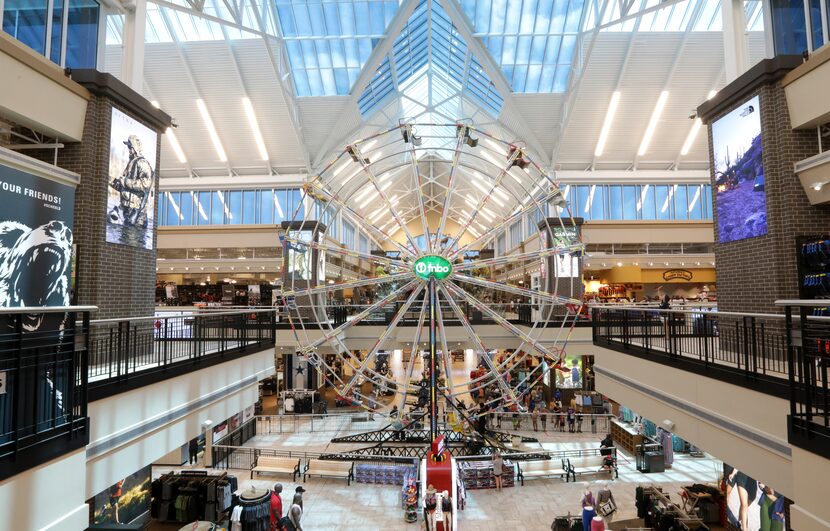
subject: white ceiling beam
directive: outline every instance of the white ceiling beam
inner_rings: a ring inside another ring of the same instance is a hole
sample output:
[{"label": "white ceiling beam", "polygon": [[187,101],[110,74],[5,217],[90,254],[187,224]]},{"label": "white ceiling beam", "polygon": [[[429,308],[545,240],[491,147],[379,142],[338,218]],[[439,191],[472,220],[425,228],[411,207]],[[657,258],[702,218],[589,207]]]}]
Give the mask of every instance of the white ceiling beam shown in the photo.
[{"label": "white ceiling beam", "polygon": [[[272,39],[276,39],[276,36],[264,32],[259,29],[246,26],[241,24],[208,14],[194,8],[192,3],[188,2],[191,6],[191,8],[169,2],[165,0],[146,0],[161,7],[169,9],[205,19],[223,26],[233,28],[245,32]],[[171,37],[176,35],[171,30]],[[204,0],[200,2],[204,5]],[[165,11],[161,8],[160,12]]]}]

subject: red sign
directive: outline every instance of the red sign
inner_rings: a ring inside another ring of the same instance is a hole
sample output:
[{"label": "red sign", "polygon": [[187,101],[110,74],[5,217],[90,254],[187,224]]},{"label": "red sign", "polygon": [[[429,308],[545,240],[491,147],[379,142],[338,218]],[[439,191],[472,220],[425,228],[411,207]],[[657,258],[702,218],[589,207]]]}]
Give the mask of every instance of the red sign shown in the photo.
[{"label": "red sign", "polygon": [[444,435],[438,435],[432,443],[432,453],[437,456],[442,455],[445,450],[445,446]]}]

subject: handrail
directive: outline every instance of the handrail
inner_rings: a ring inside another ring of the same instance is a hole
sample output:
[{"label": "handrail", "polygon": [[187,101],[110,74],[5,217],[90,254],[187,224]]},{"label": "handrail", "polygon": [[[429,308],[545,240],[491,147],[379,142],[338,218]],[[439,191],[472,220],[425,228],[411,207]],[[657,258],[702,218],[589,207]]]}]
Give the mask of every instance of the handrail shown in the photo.
[{"label": "handrail", "polygon": [[232,312],[198,313],[194,313],[182,315],[166,316],[148,316],[124,318],[114,318],[94,320],[90,321],[90,324],[101,324],[119,322],[125,322],[154,321],[167,318],[208,316],[213,317],[227,315],[243,315],[255,313],[273,313],[279,310],[276,308],[267,308],[269,309],[254,310],[254,309]]},{"label": "handrail", "polygon": [[[648,307],[589,304],[589,308],[594,308],[633,311],[647,311],[653,313],[678,314],[705,314],[715,316],[764,318],[772,319],[785,320],[785,314],[773,314],[751,313],[733,312],[701,309],[697,310],[661,309]],[[792,306],[819,307],[830,306],[830,299],[825,300],[819,299],[819,300],[783,301],[776,301],[775,305],[786,306],[791,302],[796,302],[801,304],[792,304]],[[830,320],[830,316],[807,316],[807,320]],[[801,316],[793,315],[792,320],[799,320]]]},{"label": "handrail", "polygon": [[774,304],[777,306],[796,306],[817,307],[830,306],[830,299],[797,299],[793,300],[776,300]]},{"label": "handrail", "polygon": [[35,307],[25,306],[23,307],[0,307],[0,314],[35,314],[58,313],[83,312],[96,312],[99,308],[96,306],[43,306]]}]

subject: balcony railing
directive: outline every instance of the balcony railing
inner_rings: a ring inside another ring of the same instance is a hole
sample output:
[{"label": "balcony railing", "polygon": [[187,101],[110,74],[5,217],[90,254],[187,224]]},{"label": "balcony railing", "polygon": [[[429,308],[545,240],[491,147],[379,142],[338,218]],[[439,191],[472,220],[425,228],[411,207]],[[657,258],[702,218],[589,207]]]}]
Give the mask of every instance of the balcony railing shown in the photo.
[{"label": "balcony railing", "polygon": [[789,438],[791,443],[830,459],[830,392],[828,388],[828,368],[830,364],[830,317],[826,316],[828,300],[796,300],[792,301],[777,301],[778,306],[784,306],[788,335],[788,369],[791,388],[803,390],[791,402],[789,421]]},{"label": "balcony railing", "polygon": [[790,401],[789,436],[790,443],[830,458],[830,392],[828,388],[828,367],[830,363],[830,317],[826,316],[828,301],[780,301],[776,303],[784,308],[784,314],[743,314],[727,312],[596,307],[592,309],[594,344],[639,357],[783,398]]},{"label": "balcony railing", "polygon": [[239,356],[273,347],[275,340],[275,309],[196,313],[123,319],[96,320],[90,323],[89,358],[89,377],[91,398],[95,400],[213,364],[229,360]]},{"label": "balcony railing", "polygon": [[87,352],[90,313],[96,311],[96,307],[69,307],[31,308],[0,308],[0,476],[1,480],[65,454],[82,448],[88,443],[87,394]]}]

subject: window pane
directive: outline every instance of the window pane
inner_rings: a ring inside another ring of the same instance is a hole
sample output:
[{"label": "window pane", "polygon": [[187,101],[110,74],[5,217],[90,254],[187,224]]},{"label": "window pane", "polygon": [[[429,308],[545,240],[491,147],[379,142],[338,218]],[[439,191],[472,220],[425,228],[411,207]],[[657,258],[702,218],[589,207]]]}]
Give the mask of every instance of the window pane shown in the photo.
[{"label": "window pane", "polygon": [[774,46],[776,55],[794,54],[801,55],[807,48],[807,36],[804,5],[803,0],[771,0]]},{"label": "window pane", "polygon": [[618,185],[612,185],[607,188],[608,195],[609,213],[608,219],[615,220],[619,220],[623,219],[623,210],[622,187]]},{"label": "window pane", "polygon": [[97,54],[99,7],[98,3],[93,0],[69,0],[69,5],[66,52],[66,66],[72,68],[95,68],[97,64]]},{"label": "window pane", "polygon": [[811,30],[813,51],[824,45],[822,26],[821,0],[809,0],[810,12],[810,22]]},{"label": "window pane", "polygon": [[703,219],[703,210],[702,206],[703,202],[702,193],[702,185],[688,185],[689,204],[688,211],[690,220],[698,220]]},{"label": "window pane", "polygon": [[671,220],[671,215],[670,186],[662,185],[654,186],[655,190],[655,194],[657,213],[656,219],[661,220]]},{"label": "window pane", "polygon": [[158,211],[158,217],[161,226],[167,226],[166,217],[167,195],[168,194],[164,193],[159,194]]},{"label": "window pane", "polygon": [[646,220],[652,220],[656,219],[656,212],[655,189],[654,185],[642,185],[640,188],[640,209],[641,219]]},{"label": "window pane", "polygon": [[623,187],[623,219],[628,220],[637,220],[637,199],[638,187],[634,185],[627,185]]},{"label": "window pane", "polygon": [[275,190],[276,201],[275,208],[275,223],[279,223],[283,221],[291,221],[293,212],[289,210],[288,197],[288,191],[284,189]]},{"label": "window pane", "polygon": [[574,216],[583,218],[587,220],[591,220],[591,213],[590,206],[588,202],[590,187],[588,186],[581,185],[575,187],[577,194],[576,193],[577,208],[575,209]]},{"label": "window pane", "polygon": [[593,200],[589,196],[589,201],[591,201],[591,220],[602,220],[606,219],[604,210],[605,198],[605,187],[600,185],[594,185],[590,187],[593,195]]},{"label": "window pane", "polygon": [[52,15],[52,32],[49,57],[55,64],[60,64],[61,41],[63,9],[62,2],[56,1],[53,8]]},{"label": "window pane", "polygon": [[210,224],[211,204],[211,198],[214,193],[207,191],[198,192],[198,225],[206,225]]},{"label": "window pane", "polygon": [[180,192],[167,192],[164,194],[168,197],[167,214],[166,218],[168,226],[175,226],[179,225],[180,215],[179,206],[179,200]]},{"label": "window pane", "polygon": [[680,220],[684,220],[688,219],[688,207],[686,185],[674,185],[674,219]]},{"label": "window pane", "polygon": [[193,225],[194,195],[192,192],[182,192],[179,206],[181,215],[180,225]]},{"label": "window pane", "polygon": [[706,219],[712,219],[713,204],[712,201],[712,192],[711,185],[703,185],[703,197],[702,201],[703,205],[704,217]]},{"label": "window pane", "polygon": [[3,30],[40,54],[44,54],[45,49],[47,0],[5,0],[4,5]]},{"label": "window pane", "polygon": [[216,191],[212,201],[212,205],[210,217],[210,224],[215,225],[221,225],[224,223],[225,195],[223,191]]},{"label": "window pane", "polygon": [[231,191],[226,194],[227,208],[228,208],[226,224],[240,224],[242,220],[242,191]]},{"label": "window pane", "polygon": [[255,213],[256,215],[256,191],[252,190],[243,191],[242,220],[242,224],[252,224],[256,223]]},{"label": "window pane", "polygon": [[275,200],[273,190],[267,189],[257,191],[259,199],[258,222],[262,224],[270,224],[274,223]]}]

